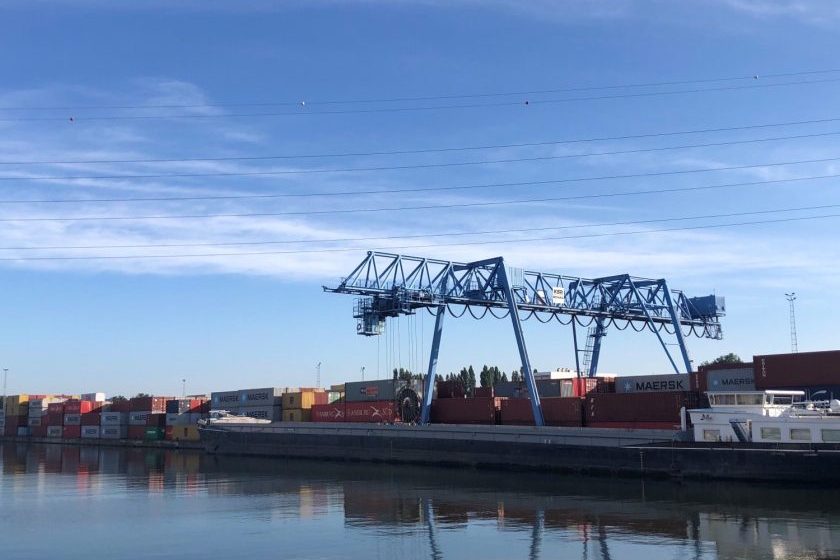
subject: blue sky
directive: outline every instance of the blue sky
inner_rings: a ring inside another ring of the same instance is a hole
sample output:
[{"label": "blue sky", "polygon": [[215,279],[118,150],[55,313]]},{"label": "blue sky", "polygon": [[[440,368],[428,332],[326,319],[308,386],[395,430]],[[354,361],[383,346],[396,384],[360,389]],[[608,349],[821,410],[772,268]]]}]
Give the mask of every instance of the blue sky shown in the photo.
[{"label": "blue sky", "polygon": [[[840,205],[833,178],[667,193],[467,207],[454,205],[729,184],[839,174],[838,161],[781,166],[764,164],[840,157],[840,121],[723,132],[566,144],[401,155],[142,163],[3,164],[0,176],[32,179],[0,181],[2,200],[80,199],[77,203],[0,203],[0,287],[4,310],[0,332],[0,362],[11,370],[9,391],[49,392],[177,393],[184,377],[190,393],[250,386],[313,384],[318,361],[326,384],[357,378],[363,365],[369,378],[393,365],[418,367],[431,336],[431,317],[400,325],[400,363],[384,363],[384,342],[356,337],[351,298],[322,293],[320,286],[350,272],[368,247],[468,261],[502,254],[511,265],[571,275],[597,276],[621,273],[664,278],[690,295],[717,293],[728,298],[723,341],[689,340],[695,362],[733,351],[743,356],[789,350],[787,291],[796,291],[800,350],[836,349],[833,320],[840,304],[825,295],[837,288],[837,217],[736,227],[569,239],[533,239],[837,213],[839,208],[625,226],[578,227],[593,224]],[[336,154],[532,143],[840,118],[840,72],[774,78],[773,75],[835,69],[840,11],[830,2],[723,0],[704,2],[409,1],[167,2],[11,0],[0,11],[0,162],[172,159]],[[508,321],[460,319],[447,321],[440,363],[443,372],[488,362],[509,371],[518,361]],[[653,335],[610,333],[605,341],[601,370],[623,374],[668,373],[668,364]],[[699,172],[536,185],[341,196],[102,203],[90,199],[195,197],[407,189],[689,171]],[[569,330],[527,323],[525,329],[533,364],[544,370],[574,364]],[[740,77],[724,82],[455,99],[325,104],[320,102],[553,90]],[[238,253],[348,247],[337,252],[127,259],[23,260],[33,258]],[[411,206],[451,206],[432,210],[233,216]],[[576,229],[453,237],[432,234],[560,226]],[[228,213],[228,217],[57,221],[69,217],[180,216]],[[207,176],[69,180],[32,177],[199,174]],[[688,149],[638,150],[780,137],[788,139]],[[485,107],[397,111],[391,109],[478,103]],[[228,246],[196,245],[302,240],[309,243]],[[324,172],[331,168],[408,167],[412,169]],[[527,158],[549,159],[477,165],[444,164]],[[674,94],[670,92],[731,86],[737,89]],[[410,351],[407,332],[424,333]],[[290,112],[286,115],[238,117],[234,114]],[[751,165],[727,172],[701,170]],[[573,157],[614,151],[635,153]],[[335,241],[364,237],[380,241]]]}]

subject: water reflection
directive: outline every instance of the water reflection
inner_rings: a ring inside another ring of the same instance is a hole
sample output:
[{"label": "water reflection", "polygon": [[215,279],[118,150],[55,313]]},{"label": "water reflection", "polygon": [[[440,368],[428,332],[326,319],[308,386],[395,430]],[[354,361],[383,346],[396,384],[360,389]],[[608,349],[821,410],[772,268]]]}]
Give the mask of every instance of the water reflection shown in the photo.
[{"label": "water reflection", "polygon": [[[135,540],[148,530],[163,547],[148,556],[166,557],[165,547],[194,536],[214,553],[276,551],[282,543],[284,558],[462,558],[468,555],[487,558],[581,558],[587,560],[634,558],[828,558],[840,555],[840,491],[711,483],[682,484],[544,475],[532,473],[500,473],[372,465],[214,457],[192,452],[167,452],[145,449],[0,444],[3,475],[0,479],[0,542],[27,529],[22,519],[49,519],[55,538],[72,539],[75,533],[66,509],[86,503],[85,516],[100,524],[99,534],[110,535],[114,542],[105,543],[116,557],[140,557]],[[9,557],[38,557],[45,543],[34,540],[21,542]],[[122,533],[116,529],[126,517],[140,535]]]}]

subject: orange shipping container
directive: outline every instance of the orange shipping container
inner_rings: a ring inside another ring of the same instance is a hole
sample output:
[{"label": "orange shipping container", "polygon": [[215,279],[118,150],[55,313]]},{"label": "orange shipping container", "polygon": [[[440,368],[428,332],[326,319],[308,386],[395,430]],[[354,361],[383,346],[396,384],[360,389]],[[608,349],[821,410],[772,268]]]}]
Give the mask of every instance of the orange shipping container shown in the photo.
[{"label": "orange shipping container", "polygon": [[313,405],[328,404],[327,393],[323,391],[305,390],[300,390],[302,391],[286,393],[282,395],[282,406],[284,410],[289,410],[302,409],[306,410],[311,409]]}]

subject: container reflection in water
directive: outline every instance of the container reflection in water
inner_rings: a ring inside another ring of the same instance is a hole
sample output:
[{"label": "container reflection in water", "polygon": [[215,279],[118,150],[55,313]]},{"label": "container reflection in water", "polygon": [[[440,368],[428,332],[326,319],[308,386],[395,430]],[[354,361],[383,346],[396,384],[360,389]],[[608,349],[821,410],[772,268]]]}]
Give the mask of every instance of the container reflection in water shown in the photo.
[{"label": "container reflection in water", "polygon": [[183,543],[194,543],[190,550],[228,557],[263,555],[293,558],[363,559],[376,558],[546,558],[636,559],[830,558],[840,553],[840,493],[837,489],[778,488],[719,483],[672,484],[666,482],[495,472],[208,456],[189,451],[0,443],[0,493],[5,508],[0,533],[6,558],[46,558],[60,546],[62,559],[88,558],[90,533],[80,529],[79,519],[99,528],[97,541],[109,556],[139,558],[183,558]]}]

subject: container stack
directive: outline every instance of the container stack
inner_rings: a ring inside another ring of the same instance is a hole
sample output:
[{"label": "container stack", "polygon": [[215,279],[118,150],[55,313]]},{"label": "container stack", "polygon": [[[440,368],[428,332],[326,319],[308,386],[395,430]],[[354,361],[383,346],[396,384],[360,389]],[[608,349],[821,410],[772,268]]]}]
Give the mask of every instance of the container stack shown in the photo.
[{"label": "container stack", "polygon": [[166,420],[166,403],[173,397],[146,396],[148,397],[135,397],[129,400],[128,438],[136,440],[158,441],[164,439]]},{"label": "container stack", "polygon": [[[551,426],[579,427],[584,426],[583,399],[578,397],[547,397],[540,399],[545,424]],[[503,399],[500,405],[500,423],[506,425],[534,425],[533,411],[530,399],[518,398],[514,399]]]},{"label": "container stack", "polygon": [[281,398],[282,412],[282,420],[288,422],[309,422],[311,418],[311,414],[313,406],[329,405],[327,392],[318,389],[306,388],[302,388],[300,391],[283,393]]},{"label": "container stack", "polygon": [[209,401],[205,398],[191,398],[187,399],[171,399],[166,402],[166,418],[165,439],[175,441],[198,441],[199,437],[198,430],[198,421],[206,416],[206,412],[209,412]]},{"label": "container stack", "polygon": [[47,411],[46,437],[53,438],[63,438],[63,423],[65,407],[65,401],[49,403]]},{"label": "container stack", "polygon": [[393,380],[378,380],[372,381],[349,382],[345,384],[345,422],[392,423],[398,419],[394,404],[396,399],[396,393],[405,383]]},{"label": "container stack", "polygon": [[92,417],[90,415],[94,410],[97,405],[94,401],[75,399],[70,399],[64,402],[64,415],[62,435],[63,439],[77,439],[81,438],[82,432],[82,419],[87,417],[89,423]]},{"label": "container stack", "polygon": [[63,403],[64,399],[50,395],[39,395],[38,398],[30,398],[28,405],[28,417],[27,424],[29,428],[29,435],[33,437],[47,437],[47,431],[49,420],[49,408],[50,404],[58,404]]},{"label": "container stack", "polygon": [[100,439],[128,439],[128,434],[130,407],[130,402],[125,400],[108,403],[103,409],[100,416]]},{"label": "container stack", "polygon": [[754,382],[757,390],[800,390],[806,392],[806,398],[817,400],[840,399],[840,351],[828,351],[754,356],[753,363]]},{"label": "container stack", "polygon": [[277,422],[283,419],[282,411],[282,407],[284,400],[283,395],[295,390],[290,388],[269,387],[267,388],[246,389],[238,391],[239,397],[239,406],[238,413],[245,416]]}]

